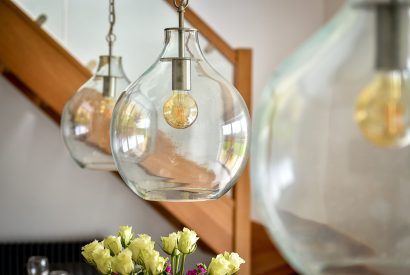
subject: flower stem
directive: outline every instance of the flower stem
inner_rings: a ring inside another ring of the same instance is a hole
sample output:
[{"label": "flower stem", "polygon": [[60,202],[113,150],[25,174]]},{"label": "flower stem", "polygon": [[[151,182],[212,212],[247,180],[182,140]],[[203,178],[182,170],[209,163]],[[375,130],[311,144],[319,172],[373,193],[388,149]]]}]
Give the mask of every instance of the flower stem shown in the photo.
[{"label": "flower stem", "polygon": [[186,254],[183,254],[182,259],[180,270],[181,271],[180,274],[181,275],[185,274],[184,273],[184,268],[186,256]]},{"label": "flower stem", "polygon": [[175,259],[176,257],[172,255],[171,256],[171,264],[172,274],[174,275],[176,271],[175,267],[176,267],[175,263]]},{"label": "flower stem", "polygon": [[175,273],[172,274],[175,275],[179,275],[180,273],[179,267],[179,263],[180,255],[177,255],[175,258]]}]

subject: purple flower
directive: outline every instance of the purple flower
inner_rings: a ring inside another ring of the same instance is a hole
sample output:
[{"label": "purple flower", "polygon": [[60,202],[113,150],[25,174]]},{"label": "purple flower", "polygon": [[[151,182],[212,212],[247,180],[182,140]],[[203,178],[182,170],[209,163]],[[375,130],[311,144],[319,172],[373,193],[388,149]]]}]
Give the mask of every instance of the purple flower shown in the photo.
[{"label": "purple flower", "polygon": [[168,274],[172,274],[172,268],[170,263],[168,261],[165,269],[165,272]]},{"label": "purple flower", "polygon": [[201,264],[197,264],[197,268],[189,271],[185,274],[187,275],[205,275],[207,271],[206,266],[204,264],[200,263]]},{"label": "purple flower", "polygon": [[199,264],[197,264],[197,270],[198,274],[202,275],[206,274],[207,270],[205,265],[201,263]]}]

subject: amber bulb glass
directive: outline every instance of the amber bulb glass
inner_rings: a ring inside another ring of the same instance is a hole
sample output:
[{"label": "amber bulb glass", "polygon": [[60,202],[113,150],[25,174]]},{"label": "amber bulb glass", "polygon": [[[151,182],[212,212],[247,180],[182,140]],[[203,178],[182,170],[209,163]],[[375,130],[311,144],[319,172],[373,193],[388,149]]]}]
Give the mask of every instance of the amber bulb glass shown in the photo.
[{"label": "amber bulb glass", "polygon": [[365,87],[357,98],[355,118],[360,129],[364,137],[372,143],[379,146],[386,147],[404,147],[410,144],[409,105],[410,92],[407,74],[399,71],[392,71],[388,72],[381,72],[377,73],[370,83]]},{"label": "amber bulb glass", "polygon": [[166,122],[172,127],[178,129],[182,129],[186,128],[190,126],[194,123],[196,119],[198,114],[198,110],[196,102],[193,98],[188,91],[181,91],[175,90],[172,95],[165,103],[163,107],[163,114]]}]

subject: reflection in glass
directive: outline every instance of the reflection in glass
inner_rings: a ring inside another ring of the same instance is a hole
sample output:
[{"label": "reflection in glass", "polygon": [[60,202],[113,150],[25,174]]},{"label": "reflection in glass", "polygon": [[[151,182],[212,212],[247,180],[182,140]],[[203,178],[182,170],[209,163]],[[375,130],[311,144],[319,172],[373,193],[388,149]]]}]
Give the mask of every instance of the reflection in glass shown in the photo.
[{"label": "reflection in glass", "polygon": [[184,89],[182,110],[175,109],[172,118],[176,119],[176,123],[167,120],[168,102],[174,95],[172,87],[172,59],[178,59],[178,29],[166,29],[165,48],[160,57],[153,66],[128,88],[115,107],[111,129],[113,155],[122,177],[131,189],[144,199],[155,200],[201,200],[218,198],[229,190],[242,172],[247,159],[249,136],[249,115],[245,104],[237,90],[208,64],[199,47],[197,30],[183,28],[185,60],[190,60],[191,89]]},{"label": "reflection in glass", "polygon": [[49,264],[48,259],[47,257],[39,256],[32,256],[28,259],[27,266],[27,271],[29,275],[48,275],[49,273]]},{"label": "reflection in glass", "polygon": [[108,71],[109,60],[109,56],[101,56],[99,65],[96,74],[80,88],[66,104],[63,113],[61,123],[62,132],[65,143],[72,157],[81,167],[93,169],[106,170],[117,170],[112,157],[110,143],[110,126],[113,109],[117,99],[127,86],[129,82],[123,71],[120,57],[111,57],[111,78]]}]

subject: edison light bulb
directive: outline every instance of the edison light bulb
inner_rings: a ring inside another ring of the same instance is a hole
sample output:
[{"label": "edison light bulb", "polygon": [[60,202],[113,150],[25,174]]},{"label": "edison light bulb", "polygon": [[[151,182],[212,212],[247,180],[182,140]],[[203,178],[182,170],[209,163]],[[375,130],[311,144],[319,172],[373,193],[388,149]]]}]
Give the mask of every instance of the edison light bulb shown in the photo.
[{"label": "edison light bulb", "polygon": [[392,71],[388,72],[379,72],[362,92],[357,99],[355,119],[363,135],[371,142],[379,146],[390,147],[402,147],[407,146],[410,142],[410,125],[409,121],[410,95],[410,90],[408,73],[400,71]]},{"label": "edison light bulb", "polygon": [[171,127],[178,129],[182,129],[186,128],[190,126],[194,123],[196,119],[198,114],[198,110],[197,105],[195,101],[188,91],[173,91],[173,95],[166,101],[163,107],[163,114],[166,121]]}]

